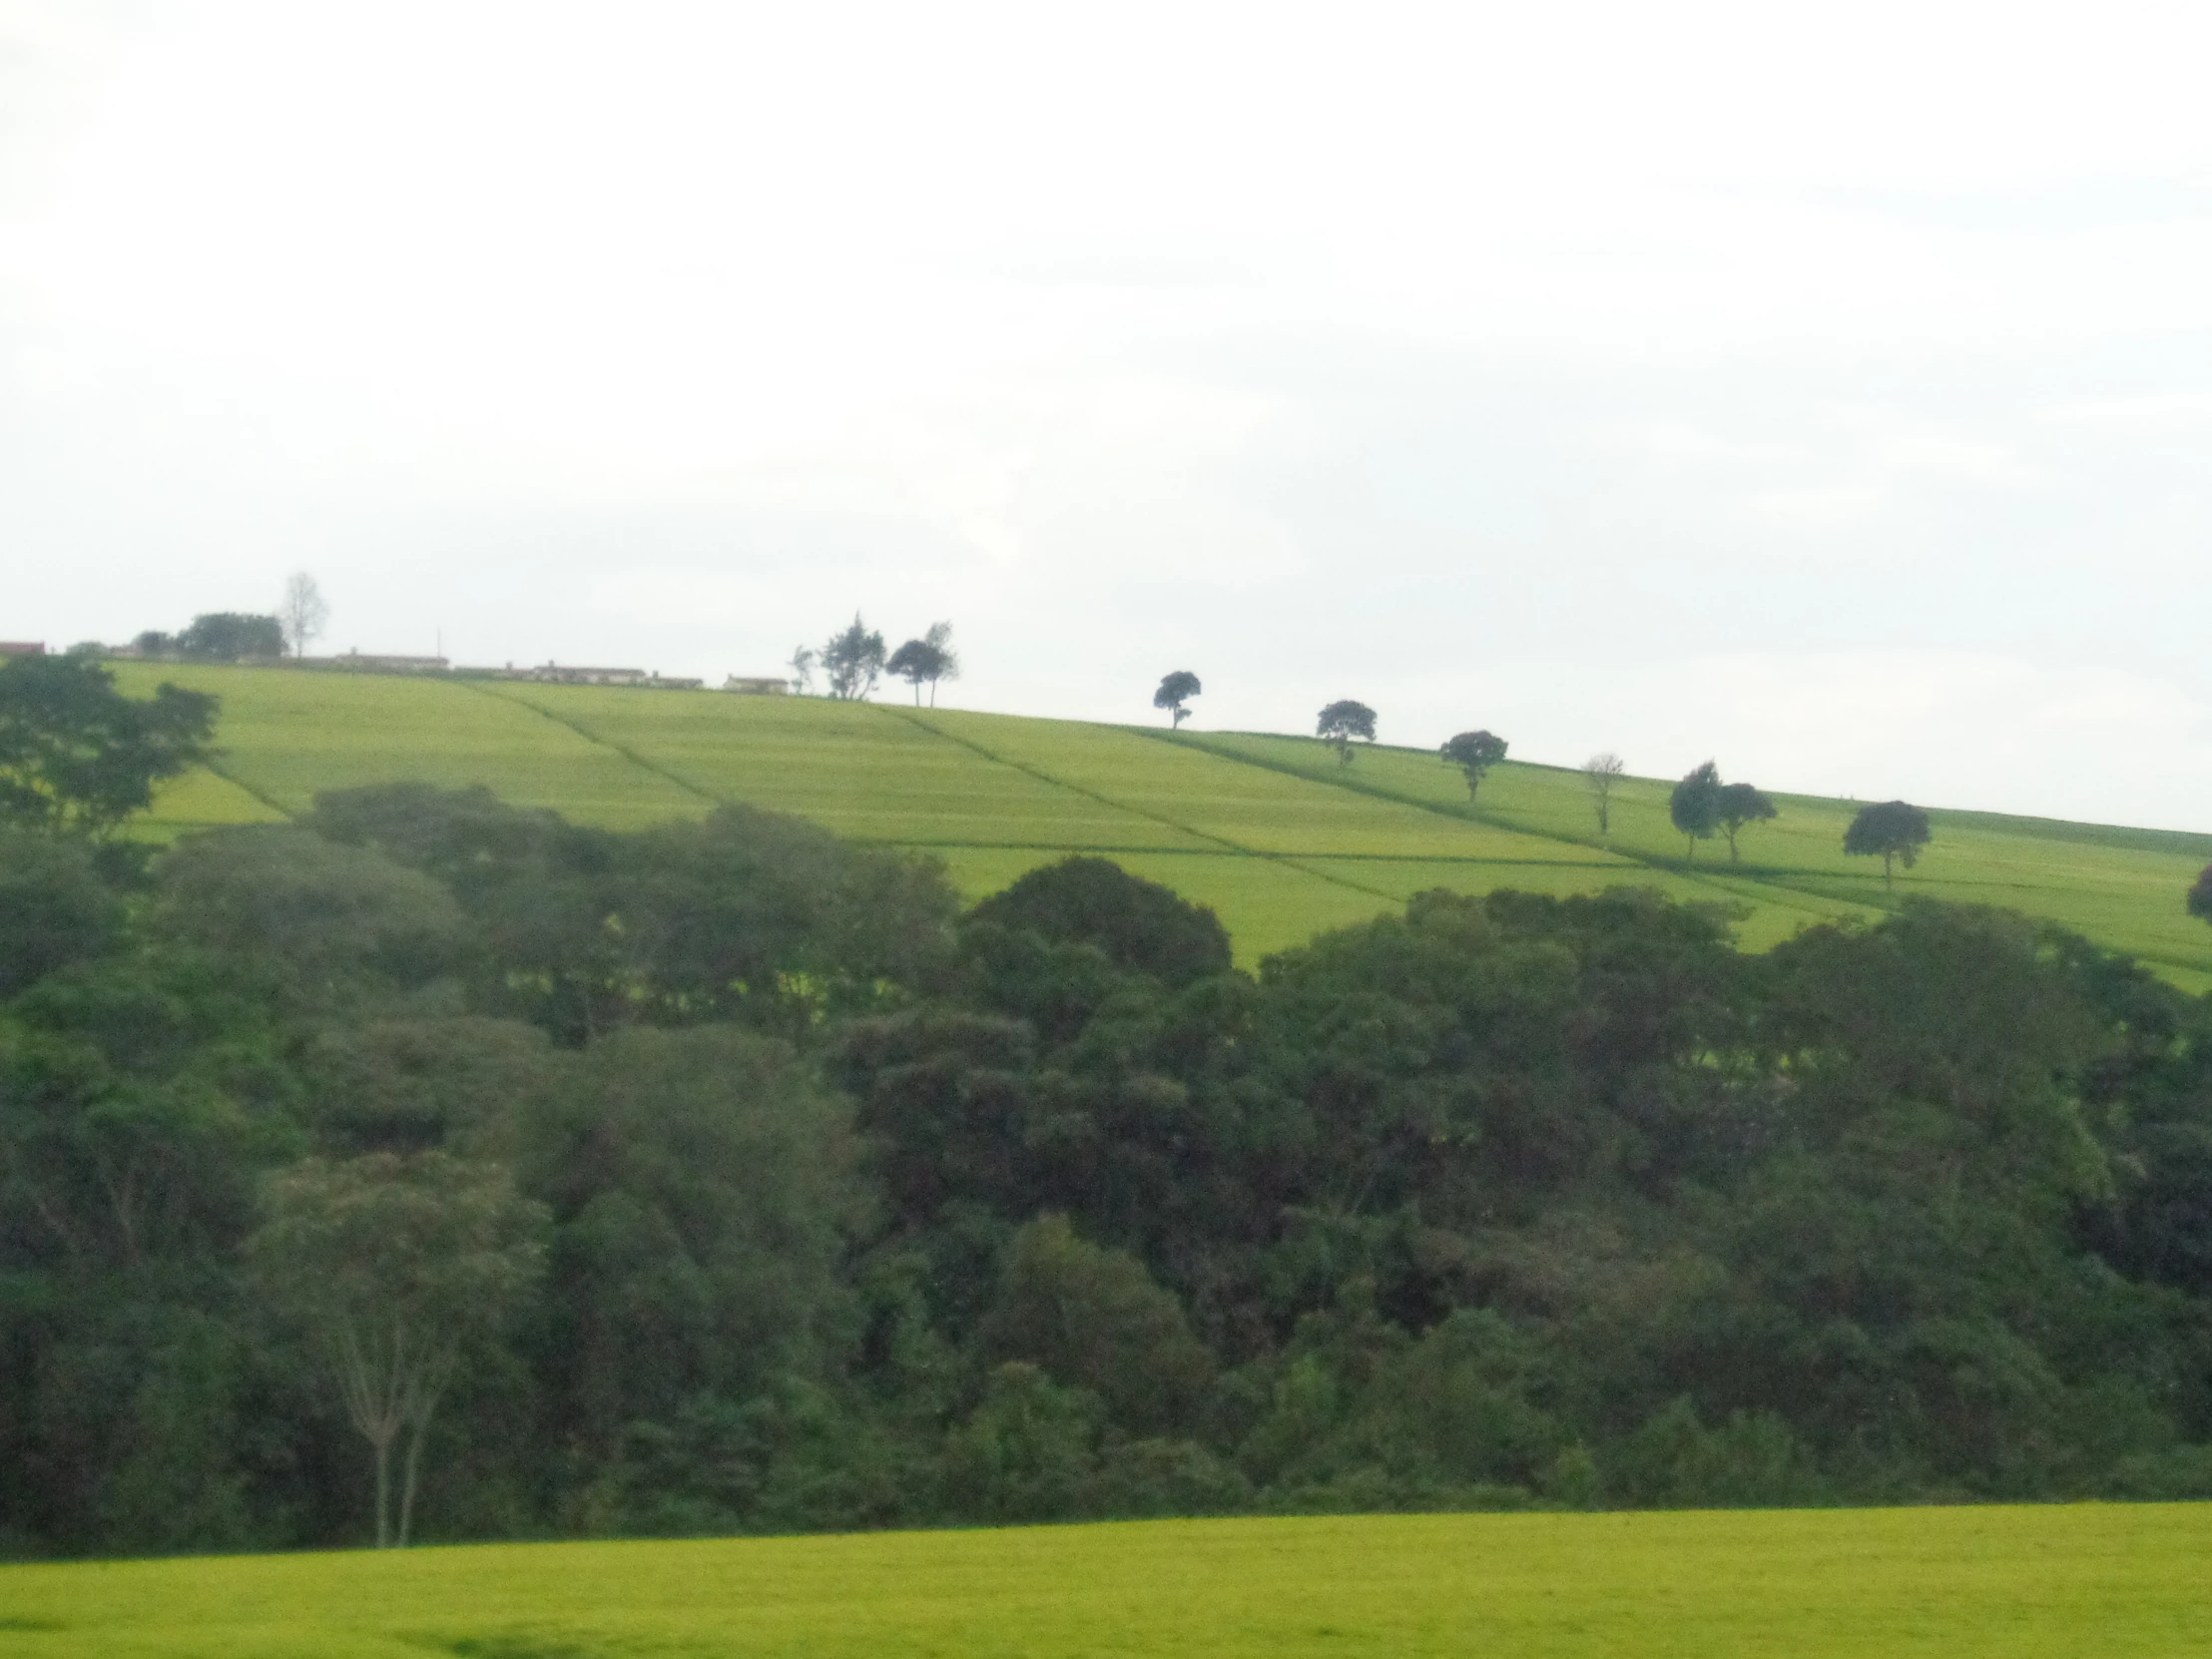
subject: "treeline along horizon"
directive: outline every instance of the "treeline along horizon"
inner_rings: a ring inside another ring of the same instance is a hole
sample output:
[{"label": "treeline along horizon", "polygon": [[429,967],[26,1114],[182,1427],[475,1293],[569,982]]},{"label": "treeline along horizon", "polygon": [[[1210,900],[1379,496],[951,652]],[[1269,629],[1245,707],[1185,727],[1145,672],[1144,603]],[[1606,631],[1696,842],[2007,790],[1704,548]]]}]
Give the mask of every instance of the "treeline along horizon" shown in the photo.
[{"label": "treeline along horizon", "polygon": [[394,1540],[842,1528],[1138,1514],[1468,1506],[1742,1504],[2212,1494],[2212,1010],[2082,939],[2002,912],[1916,904],[1876,924],[1813,928],[1762,957],[1735,952],[1718,916],[1632,889],[1574,898],[1436,893],[1239,972],[1213,915],[1096,857],[1070,857],[965,910],[929,859],[849,846],[801,821],[743,808],[636,833],[589,830],[470,791],[397,786],[325,794],[305,822],[192,835],[143,866],[79,835],[10,832],[0,878],[0,1536],[11,1555],[284,1547]]}]

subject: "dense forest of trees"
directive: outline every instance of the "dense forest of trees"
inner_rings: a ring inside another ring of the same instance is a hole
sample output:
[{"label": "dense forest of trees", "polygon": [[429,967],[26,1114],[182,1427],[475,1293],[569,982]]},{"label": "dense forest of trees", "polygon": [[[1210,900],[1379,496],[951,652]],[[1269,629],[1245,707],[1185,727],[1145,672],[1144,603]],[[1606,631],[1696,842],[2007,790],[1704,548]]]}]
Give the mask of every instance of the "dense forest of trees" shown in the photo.
[{"label": "dense forest of trees", "polygon": [[1733,951],[1721,918],[1634,890],[1574,899],[1436,894],[1242,973],[1214,917],[1100,859],[1068,859],[965,911],[934,864],[847,846],[796,820],[738,809],[632,835],[587,830],[474,793],[395,787],[325,796],[305,823],[195,835],[142,868],[67,833],[14,830],[0,850],[0,1550],[17,1554],[276,1547],[372,1540],[808,1528],[1316,1508],[2212,1495],[2212,1009],[2082,940],[2005,913],[1912,904],[1876,926],[1814,928],[1763,957]]}]

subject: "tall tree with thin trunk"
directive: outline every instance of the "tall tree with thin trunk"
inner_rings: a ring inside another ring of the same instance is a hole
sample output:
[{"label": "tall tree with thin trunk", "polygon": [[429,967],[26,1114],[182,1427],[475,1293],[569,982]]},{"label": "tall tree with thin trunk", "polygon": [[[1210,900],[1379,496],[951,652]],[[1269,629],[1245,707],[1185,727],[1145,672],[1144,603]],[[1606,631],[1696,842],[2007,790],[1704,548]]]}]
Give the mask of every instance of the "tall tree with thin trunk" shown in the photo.
[{"label": "tall tree with thin trunk", "polygon": [[1779,811],[1768,796],[1750,784],[1736,783],[1722,786],[1717,799],[1715,819],[1728,843],[1731,863],[1738,862],[1738,834],[1750,824],[1775,820]]},{"label": "tall tree with thin trunk", "polygon": [[1459,768],[1465,777],[1471,801],[1475,799],[1480,782],[1490,768],[1504,760],[1508,746],[1506,741],[1485,730],[1459,733],[1441,746],[1440,755],[1444,763]]},{"label": "tall tree with thin trunk", "polygon": [[302,571],[293,573],[287,580],[279,613],[284,638],[295,658],[303,657],[308,643],[322,633],[328,618],[328,607],[313,576]]},{"label": "tall tree with thin trunk", "polygon": [[1591,796],[1601,837],[1609,836],[1611,800],[1615,787],[1625,772],[1625,761],[1616,753],[1608,751],[1592,755],[1583,765],[1581,769]]},{"label": "tall tree with thin trunk", "polygon": [[913,687],[915,706],[920,707],[920,687],[926,683],[930,689],[930,708],[934,707],[937,686],[940,681],[959,678],[960,668],[957,655],[950,647],[951,625],[947,622],[933,623],[922,638],[907,640],[892,652],[885,666],[890,675],[906,680]]},{"label": "tall tree with thin trunk", "polygon": [[[383,1152],[340,1162],[308,1159],[276,1175],[266,1191],[266,1221],[250,1243],[251,1260],[270,1301],[303,1328],[354,1428],[370,1443],[374,1477],[374,1534],[377,1547],[406,1546],[411,1534],[425,1432],[438,1402],[473,1349],[495,1334],[534,1287],[542,1270],[546,1211],[517,1195],[504,1168],[434,1151],[407,1156]],[[405,1441],[395,1517],[391,1460],[402,1433]]]},{"label": "tall tree with thin trunk", "polygon": [[931,624],[922,637],[922,644],[935,654],[935,671],[927,677],[930,690],[929,705],[933,710],[939,682],[957,680],[962,676],[960,656],[951,644],[952,626],[949,621],[941,620]]},{"label": "tall tree with thin trunk", "polygon": [[1190,713],[1186,705],[1190,699],[1202,693],[1202,685],[1198,676],[1190,671],[1173,671],[1163,677],[1153,699],[1153,707],[1171,713],[1171,727],[1177,730]]}]

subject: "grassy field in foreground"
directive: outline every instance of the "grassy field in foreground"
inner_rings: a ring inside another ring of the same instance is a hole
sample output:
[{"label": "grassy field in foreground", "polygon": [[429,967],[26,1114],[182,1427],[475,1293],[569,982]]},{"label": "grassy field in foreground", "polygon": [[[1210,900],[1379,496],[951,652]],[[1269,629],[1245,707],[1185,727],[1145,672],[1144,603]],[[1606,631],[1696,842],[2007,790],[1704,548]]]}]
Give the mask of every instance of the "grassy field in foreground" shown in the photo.
[{"label": "grassy field in foreground", "polygon": [[488,786],[509,802],[550,807],[578,822],[627,829],[737,801],[797,813],[854,839],[934,852],[971,899],[1069,851],[1099,851],[1218,910],[1244,962],[1388,909],[1425,887],[1576,892],[1629,882],[1732,907],[1740,942],[1760,949],[1819,919],[1876,915],[1908,893],[2016,906],[2138,955],[2193,990],[2212,986],[2212,931],[2183,912],[2180,895],[2212,854],[2212,837],[1937,811],[1935,846],[1888,891],[1876,863],[1840,853],[1853,803],[1781,797],[1782,819],[1746,831],[1739,865],[1714,841],[1689,860],[1666,819],[1667,781],[1623,780],[1610,836],[1600,837],[1578,773],[1513,763],[1495,770],[1472,806],[1458,774],[1425,751],[1368,748],[1350,768],[1310,738],[1161,731],[825,700],[313,674],[278,670],[118,665],[125,689],[144,695],[165,677],[223,697],[220,774],[182,779],[162,793],[149,833],[295,815],[321,790],[407,779]]},{"label": "grassy field in foreground", "polygon": [[1268,1659],[1302,1656],[2175,1656],[2212,1652],[2212,1598],[2205,1589],[2212,1506],[2148,1505],[1889,1510],[1381,1517],[1179,1522],[782,1539],[535,1545],[0,1568],[0,1659],[626,1659],[645,1655],[870,1659],[1141,1655]]}]

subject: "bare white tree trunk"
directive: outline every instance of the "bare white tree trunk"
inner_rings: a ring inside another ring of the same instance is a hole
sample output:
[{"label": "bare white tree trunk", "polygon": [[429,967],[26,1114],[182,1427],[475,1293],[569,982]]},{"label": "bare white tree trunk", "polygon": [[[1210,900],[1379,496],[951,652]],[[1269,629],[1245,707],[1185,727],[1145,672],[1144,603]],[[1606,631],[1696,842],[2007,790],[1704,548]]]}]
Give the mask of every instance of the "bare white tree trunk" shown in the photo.
[{"label": "bare white tree trunk", "polygon": [[389,1465],[390,1439],[386,1437],[372,1440],[375,1486],[374,1508],[375,1548],[382,1549],[390,1547],[389,1508]]},{"label": "bare white tree trunk", "polygon": [[415,1427],[411,1434],[405,1461],[397,1530],[397,1546],[407,1548],[411,1533],[411,1522],[418,1484],[421,1449],[426,1430],[426,1422]]}]

